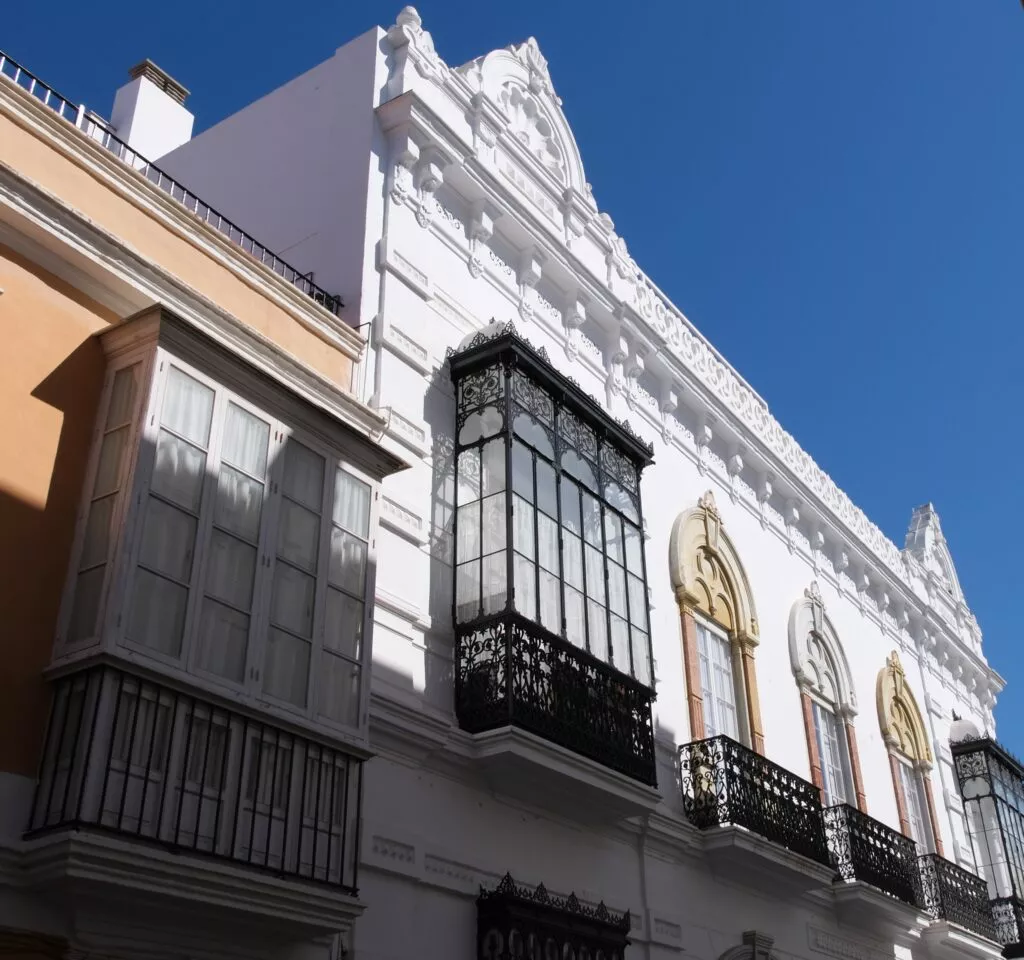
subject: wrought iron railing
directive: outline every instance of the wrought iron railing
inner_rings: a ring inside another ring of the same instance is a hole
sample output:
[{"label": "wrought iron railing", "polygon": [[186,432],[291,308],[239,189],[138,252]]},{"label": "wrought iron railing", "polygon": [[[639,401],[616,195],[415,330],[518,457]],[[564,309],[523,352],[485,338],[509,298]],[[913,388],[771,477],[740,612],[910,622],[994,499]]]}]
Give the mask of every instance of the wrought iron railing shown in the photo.
[{"label": "wrought iron railing", "polygon": [[651,709],[653,691],[521,617],[513,614],[457,632],[456,708],[460,727],[474,734],[506,726],[517,726],[649,785],[656,785],[653,731]]},{"label": "wrought iron railing", "polygon": [[303,274],[275,254],[122,141],[110,130],[109,126],[88,113],[84,107],[59,94],[16,61],[0,51],[0,73],[66,120],[181,204],[189,211],[331,312],[338,316],[342,304],[339,297],[328,293],[313,282],[310,274]]},{"label": "wrought iron railing", "polygon": [[[994,939],[1004,947],[1024,944],[1024,903],[1016,897],[994,898],[991,903],[995,933]],[[1004,955],[1020,956],[1022,951],[1018,949]]]},{"label": "wrought iron railing", "polygon": [[921,885],[917,857],[916,843],[909,838],[847,804],[841,804],[823,809],[823,818],[830,857],[837,871],[837,881],[863,881],[911,905],[922,906]]},{"label": "wrought iron railing", "polygon": [[771,841],[823,864],[829,863],[821,816],[820,792],[817,787],[726,736],[718,736],[682,745],[679,750],[680,773],[683,805],[687,818],[700,829],[729,824],[741,826]]},{"label": "wrought iron railing", "polygon": [[986,882],[974,874],[936,854],[929,854],[919,857],[922,897],[922,906],[931,917],[950,921],[992,940],[996,937],[993,915]]},{"label": "wrought iron railing", "polygon": [[354,896],[356,891],[362,762],[345,752],[189,694],[112,667],[102,666],[56,680],[46,742],[28,830],[29,835],[65,828],[104,830],[179,850],[242,863],[283,876],[326,883]]}]

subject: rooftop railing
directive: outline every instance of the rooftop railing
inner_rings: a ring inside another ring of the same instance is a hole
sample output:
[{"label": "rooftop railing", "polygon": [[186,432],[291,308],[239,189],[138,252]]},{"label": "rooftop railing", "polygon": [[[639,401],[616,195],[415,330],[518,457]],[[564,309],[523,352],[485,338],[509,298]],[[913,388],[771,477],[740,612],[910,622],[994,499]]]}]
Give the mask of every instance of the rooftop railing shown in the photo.
[{"label": "rooftop railing", "polygon": [[312,281],[311,274],[304,274],[271,251],[117,137],[108,125],[46,84],[16,61],[0,50],[0,74],[38,100],[170,196],[200,219],[335,315],[339,314],[342,304],[339,297],[328,293]]}]

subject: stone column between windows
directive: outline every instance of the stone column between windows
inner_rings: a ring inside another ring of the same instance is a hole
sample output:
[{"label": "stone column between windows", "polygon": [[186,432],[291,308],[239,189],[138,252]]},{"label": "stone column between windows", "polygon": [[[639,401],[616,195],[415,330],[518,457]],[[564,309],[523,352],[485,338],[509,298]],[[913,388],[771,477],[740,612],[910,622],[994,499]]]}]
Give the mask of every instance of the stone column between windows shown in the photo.
[{"label": "stone column between windows", "polygon": [[700,677],[695,620],[688,605],[680,603],[684,671],[687,689],[687,698],[691,737],[694,741],[702,739],[706,736],[703,711],[702,688]]},{"label": "stone column between windows", "polygon": [[889,753],[890,770],[896,799],[901,832],[907,837],[911,837],[911,831],[899,769],[900,762],[890,746]]},{"label": "stone column between windows", "polygon": [[868,813],[865,790],[863,782],[855,731],[853,720],[847,717],[844,722],[847,745],[855,791],[857,808],[864,814]]},{"label": "stone column between windows", "polygon": [[925,795],[934,843],[936,853],[940,856],[944,856],[944,849],[939,828],[930,775],[927,770],[922,770],[921,774],[923,781]]},{"label": "stone column between windows", "polygon": [[801,690],[801,702],[810,764],[811,782],[822,791],[824,787],[823,776],[814,725],[812,700],[806,691]]},{"label": "stone column between windows", "polygon": [[763,727],[760,706],[756,673],[754,651],[757,642],[747,638],[741,638],[743,671],[743,679],[751,742],[750,746],[755,752],[763,756],[765,752]]}]

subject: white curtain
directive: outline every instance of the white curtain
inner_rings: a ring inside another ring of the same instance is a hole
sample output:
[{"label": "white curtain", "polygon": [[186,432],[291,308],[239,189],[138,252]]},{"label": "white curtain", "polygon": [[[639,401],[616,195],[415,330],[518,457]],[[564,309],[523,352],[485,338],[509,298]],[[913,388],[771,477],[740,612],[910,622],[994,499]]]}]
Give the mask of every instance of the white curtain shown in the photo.
[{"label": "white curtain", "polygon": [[499,493],[485,498],[481,503],[483,513],[482,520],[482,528],[483,538],[481,546],[482,553],[486,555],[505,549],[507,542],[507,522],[504,493]]},{"label": "white curtain", "polygon": [[483,558],[482,565],[482,586],[483,608],[485,613],[493,613],[502,610],[505,606],[507,593],[506,554],[502,551]]},{"label": "white curtain", "polygon": [[214,399],[214,391],[172,365],[168,375],[161,417],[161,424],[193,444],[204,448],[208,446]]},{"label": "white curtain", "polygon": [[632,624],[646,631],[647,627],[646,606],[646,591],[642,580],[630,574],[628,580],[630,615],[630,620]]},{"label": "white curtain", "polygon": [[647,685],[651,685],[650,655],[648,634],[634,628],[631,632],[633,647],[633,674],[638,681]]},{"label": "white curtain", "polygon": [[457,527],[457,540],[456,563],[462,563],[480,556],[480,501],[462,505],[458,508]]},{"label": "white curtain", "polygon": [[823,780],[823,799],[826,806],[846,802],[845,775],[836,717],[832,711],[815,702],[813,706],[813,716]]},{"label": "white curtain", "polygon": [[222,459],[257,479],[264,479],[267,464],[269,433],[269,424],[233,403],[229,402],[224,431]]},{"label": "white curtain", "polygon": [[519,496],[513,496],[513,545],[515,550],[531,560],[535,557],[534,540],[534,508],[528,501]]},{"label": "white curtain", "polygon": [[329,587],[327,591],[326,612],[325,647],[329,649],[358,661],[362,656],[362,636],[364,612],[364,603],[340,591]]},{"label": "white curtain", "polygon": [[565,615],[567,639],[577,647],[586,648],[586,628],[584,608],[584,595],[566,584],[565,589]]},{"label": "white curtain", "polygon": [[364,539],[369,538],[369,528],[371,493],[370,486],[343,470],[336,471],[333,511],[333,519],[336,524]]},{"label": "white curtain", "polygon": [[366,542],[332,525],[331,534],[329,577],[330,583],[359,597],[364,595],[366,587],[367,546]]},{"label": "white curtain", "polygon": [[588,631],[589,651],[596,657],[603,661],[607,662],[609,656],[607,634],[607,613],[605,608],[591,599],[588,603]]},{"label": "white curtain", "polygon": [[323,457],[293,439],[289,439],[286,447],[283,492],[289,497],[318,513],[322,512],[322,504],[325,461]]},{"label": "white curtain", "polygon": [[263,691],[269,695],[301,707],[306,706],[310,653],[310,644],[283,631],[271,628],[268,633],[263,679]]},{"label": "white curtain", "polygon": [[628,625],[624,619],[612,614],[610,618],[611,635],[612,660],[616,669],[627,674],[631,674],[630,661],[630,642]]},{"label": "white curtain", "polygon": [[735,703],[735,693],[729,645],[728,640],[709,630],[702,623],[696,623],[705,725],[707,737],[724,735],[738,740]]}]

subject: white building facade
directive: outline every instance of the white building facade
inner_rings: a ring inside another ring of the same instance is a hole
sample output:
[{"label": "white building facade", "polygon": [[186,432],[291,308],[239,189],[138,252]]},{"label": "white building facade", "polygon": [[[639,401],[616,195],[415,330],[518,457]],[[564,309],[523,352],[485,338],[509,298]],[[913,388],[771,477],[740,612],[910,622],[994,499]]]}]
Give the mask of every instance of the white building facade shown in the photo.
[{"label": "white building facade", "polygon": [[914,510],[903,550],[887,539],[782,427],[762,400],[632,259],[610,216],[599,209],[545,60],[533,38],[454,68],[442,61],[417,12],[407,6],[392,26],[357,37],[326,61],[160,159],[163,168],[344,300],[344,318],[369,341],[356,378],[360,399],[387,419],[380,445],[413,467],[381,480],[373,626],[364,633],[371,673],[359,834],[358,899],[365,907],[341,948],[360,960],[512,958],[767,958],[994,957],[1000,955],[948,745],[956,716],[990,732],[1002,679],[988,664],[933,506]]}]

